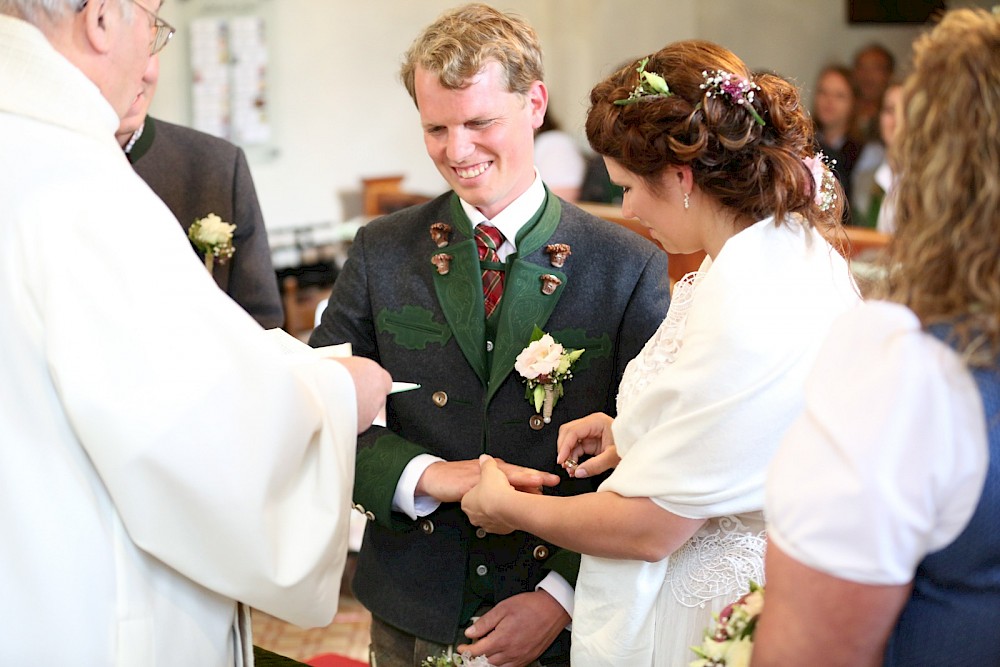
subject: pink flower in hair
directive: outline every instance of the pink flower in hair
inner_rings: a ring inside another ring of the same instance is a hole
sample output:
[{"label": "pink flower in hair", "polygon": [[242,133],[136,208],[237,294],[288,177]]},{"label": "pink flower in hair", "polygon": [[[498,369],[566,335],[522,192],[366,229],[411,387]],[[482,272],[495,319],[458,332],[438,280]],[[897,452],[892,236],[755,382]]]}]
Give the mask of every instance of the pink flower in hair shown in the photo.
[{"label": "pink flower in hair", "polygon": [[814,180],[814,202],[821,211],[827,211],[832,207],[837,197],[835,190],[835,177],[825,156],[821,151],[812,156],[803,158],[803,162],[809,170]]}]

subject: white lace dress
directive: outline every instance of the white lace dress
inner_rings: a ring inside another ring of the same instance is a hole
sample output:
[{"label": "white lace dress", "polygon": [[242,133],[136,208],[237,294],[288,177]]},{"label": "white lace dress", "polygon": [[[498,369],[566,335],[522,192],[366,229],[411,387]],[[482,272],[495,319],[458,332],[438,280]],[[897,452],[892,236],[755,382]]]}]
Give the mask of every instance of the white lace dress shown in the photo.
[{"label": "white lace dress", "polygon": [[707,259],[698,272],[686,275],[675,287],[669,314],[637,358],[630,363],[620,386],[614,432],[622,462],[600,489],[631,497],[646,497],[679,516],[707,520],[700,530],[668,558],[656,563],[584,556],[576,590],[572,662],[575,667],[634,665],[685,667],[696,657],[689,647],[699,644],[714,615],[747,590],[750,579],[763,583],[764,527],[762,512],[764,474],[782,433],[800,409],[805,374],[815,359],[818,344],[833,318],[859,301],[846,264],[816,233],[795,223],[778,227],[765,219],[730,239],[714,262]]}]

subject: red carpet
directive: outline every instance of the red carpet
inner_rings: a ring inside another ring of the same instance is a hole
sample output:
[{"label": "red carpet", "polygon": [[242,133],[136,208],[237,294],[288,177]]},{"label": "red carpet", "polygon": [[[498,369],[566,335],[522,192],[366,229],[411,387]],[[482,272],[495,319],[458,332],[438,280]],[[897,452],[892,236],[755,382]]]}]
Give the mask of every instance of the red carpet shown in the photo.
[{"label": "red carpet", "polygon": [[315,667],[368,667],[368,663],[363,662],[344,656],[331,653],[324,653],[312,657],[308,659],[304,660],[305,664]]}]

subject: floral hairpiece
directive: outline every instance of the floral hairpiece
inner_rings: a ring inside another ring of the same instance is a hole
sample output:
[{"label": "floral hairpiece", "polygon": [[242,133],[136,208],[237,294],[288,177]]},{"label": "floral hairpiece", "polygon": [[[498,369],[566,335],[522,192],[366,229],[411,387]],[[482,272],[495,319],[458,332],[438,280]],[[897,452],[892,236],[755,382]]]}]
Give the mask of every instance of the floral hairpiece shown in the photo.
[{"label": "floral hairpiece", "polygon": [[761,90],[759,86],[751,81],[734,75],[724,70],[707,70],[702,72],[704,83],[699,87],[706,91],[706,98],[723,96],[728,97],[730,102],[744,107],[751,115],[757,124],[761,126],[765,126],[765,121],[753,107],[754,93]]},{"label": "floral hairpiece", "polygon": [[658,97],[667,98],[673,95],[668,85],[662,76],[652,72],[645,71],[646,64],[648,64],[649,56],[640,61],[636,70],[639,74],[639,82],[627,98],[615,100],[613,103],[620,106],[629,105],[634,103],[645,97]]},{"label": "floral hairpiece", "polygon": [[835,186],[835,177],[831,166],[837,164],[835,160],[828,162],[828,158],[821,151],[812,156],[803,158],[803,162],[809,170],[813,178],[815,186],[814,202],[820,210],[825,212],[833,207],[837,197]]}]

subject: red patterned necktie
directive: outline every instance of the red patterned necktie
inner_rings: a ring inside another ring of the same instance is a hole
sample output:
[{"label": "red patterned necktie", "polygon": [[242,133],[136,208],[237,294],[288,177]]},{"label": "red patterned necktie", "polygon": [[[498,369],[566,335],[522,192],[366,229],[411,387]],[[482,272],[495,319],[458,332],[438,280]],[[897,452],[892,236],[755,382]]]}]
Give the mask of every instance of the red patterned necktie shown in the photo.
[{"label": "red patterned necktie", "polygon": [[[495,227],[485,223],[477,226],[474,231],[480,262],[486,262],[501,263],[496,249],[503,243],[503,234]],[[487,268],[482,271],[482,280],[486,318],[489,318],[496,308],[502,296],[505,276],[503,271]]]}]

